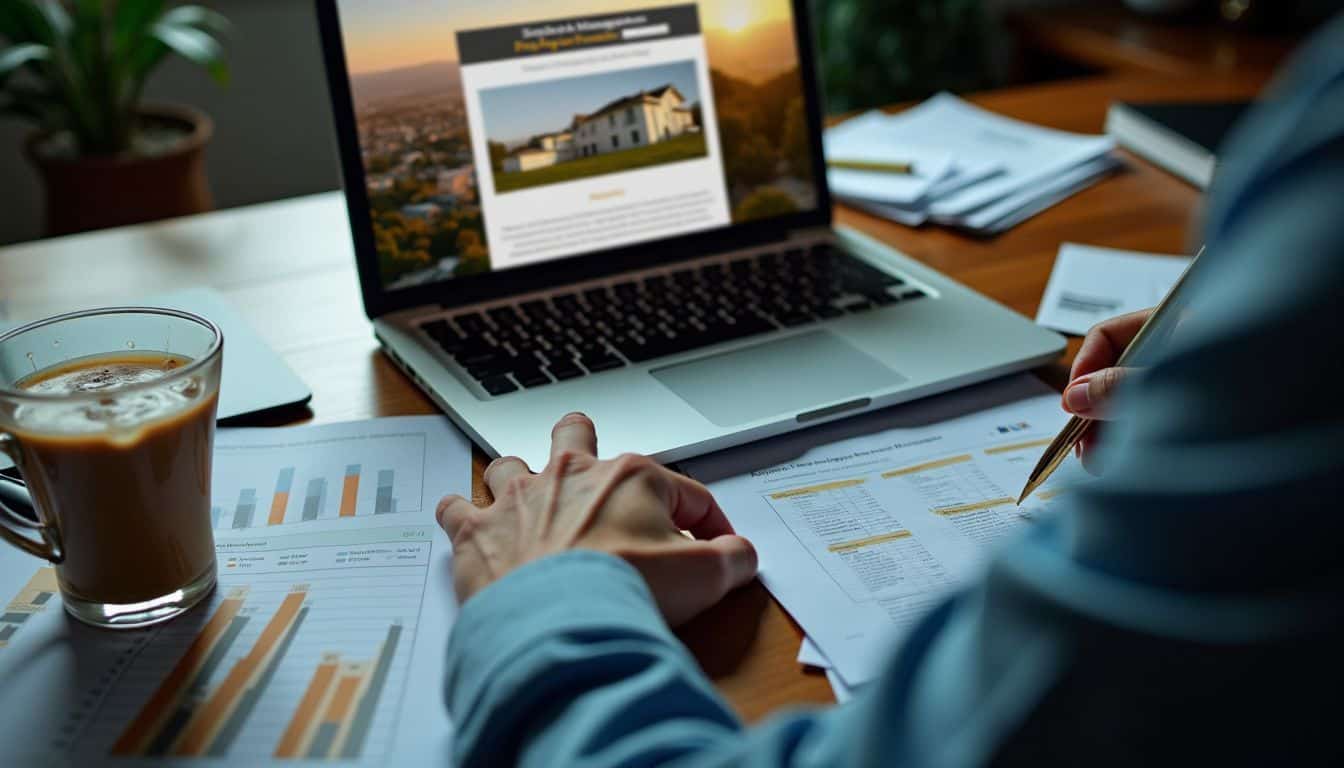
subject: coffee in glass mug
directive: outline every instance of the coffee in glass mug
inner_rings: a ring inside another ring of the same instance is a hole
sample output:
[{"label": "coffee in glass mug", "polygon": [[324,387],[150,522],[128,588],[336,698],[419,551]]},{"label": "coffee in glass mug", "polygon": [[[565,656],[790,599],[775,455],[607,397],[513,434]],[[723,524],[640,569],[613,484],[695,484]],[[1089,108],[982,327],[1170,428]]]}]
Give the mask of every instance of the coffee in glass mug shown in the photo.
[{"label": "coffee in glass mug", "polygon": [[210,511],[211,462],[222,360],[222,334],[211,322],[187,313],[164,309],[130,308],[88,311],[46,319],[0,336],[0,450],[12,459],[26,482],[38,517],[36,523],[0,508],[0,537],[54,563],[66,610],[79,619],[98,626],[137,627],[174,617],[203,599],[215,586],[216,566]]}]

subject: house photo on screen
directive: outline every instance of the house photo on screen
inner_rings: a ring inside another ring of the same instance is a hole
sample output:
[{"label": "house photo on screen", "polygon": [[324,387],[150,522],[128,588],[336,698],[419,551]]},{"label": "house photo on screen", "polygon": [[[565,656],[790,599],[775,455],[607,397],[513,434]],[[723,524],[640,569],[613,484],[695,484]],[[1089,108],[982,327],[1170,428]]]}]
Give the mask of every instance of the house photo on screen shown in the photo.
[{"label": "house photo on screen", "polygon": [[817,206],[791,0],[579,0],[564,4],[535,0],[494,3],[426,3],[421,0],[338,0],[380,277],[385,288],[397,290],[794,213]]},{"label": "house photo on screen", "polygon": [[495,192],[501,194],[532,187],[705,157],[709,153],[702,128],[695,63],[688,61],[666,65],[619,71],[482,91],[480,98],[492,160]]}]

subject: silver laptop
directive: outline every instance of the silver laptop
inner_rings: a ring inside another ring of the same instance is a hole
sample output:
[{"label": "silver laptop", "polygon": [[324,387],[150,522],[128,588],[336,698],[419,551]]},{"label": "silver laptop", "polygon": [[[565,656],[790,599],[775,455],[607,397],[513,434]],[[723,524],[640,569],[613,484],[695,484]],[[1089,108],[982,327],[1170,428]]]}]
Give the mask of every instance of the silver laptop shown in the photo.
[{"label": "silver laptop", "polygon": [[550,424],[570,411],[583,411],[597,422],[603,456],[632,451],[671,461],[967,385],[1053,360],[1064,349],[1063,339],[871,239],[834,227],[821,145],[821,114],[805,0],[634,2],[627,10],[608,0],[527,0],[495,4],[320,0],[318,6],[364,304],[387,355],[489,454],[521,456],[537,469],[547,462]]}]

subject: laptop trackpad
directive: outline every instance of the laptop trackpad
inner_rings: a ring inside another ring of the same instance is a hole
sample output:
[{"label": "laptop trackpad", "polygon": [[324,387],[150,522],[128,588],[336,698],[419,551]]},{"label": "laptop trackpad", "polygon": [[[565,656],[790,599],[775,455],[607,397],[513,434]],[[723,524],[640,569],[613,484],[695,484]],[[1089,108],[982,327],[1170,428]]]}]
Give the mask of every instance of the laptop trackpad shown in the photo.
[{"label": "laptop trackpad", "polygon": [[907,379],[828,331],[815,331],[689,362],[652,370],[652,375],[717,426],[730,427],[770,417],[793,416],[826,405],[853,399],[902,383]]}]

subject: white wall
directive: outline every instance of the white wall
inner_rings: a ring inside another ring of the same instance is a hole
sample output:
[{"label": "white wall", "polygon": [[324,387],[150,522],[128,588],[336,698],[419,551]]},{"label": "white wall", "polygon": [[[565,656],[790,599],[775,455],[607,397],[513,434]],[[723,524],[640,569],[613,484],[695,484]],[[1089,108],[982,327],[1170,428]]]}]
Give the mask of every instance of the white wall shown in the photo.
[{"label": "white wall", "polygon": [[[216,123],[216,135],[206,155],[211,184],[218,207],[229,207],[334,189],[340,186],[339,168],[313,2],[309,0],[219,0],[207,3],[229,17],[236,27],[229,47],[233,81],[228,89],[217,88],[205,75],[180,61],[171,61],[147,84],[148,99],[189,103],[207,111]],[[35,174],[22,155],[21,143],[30,128],[6,118],[0,121],[0,244],[33,239],[41,235],[41,189]]]}]

